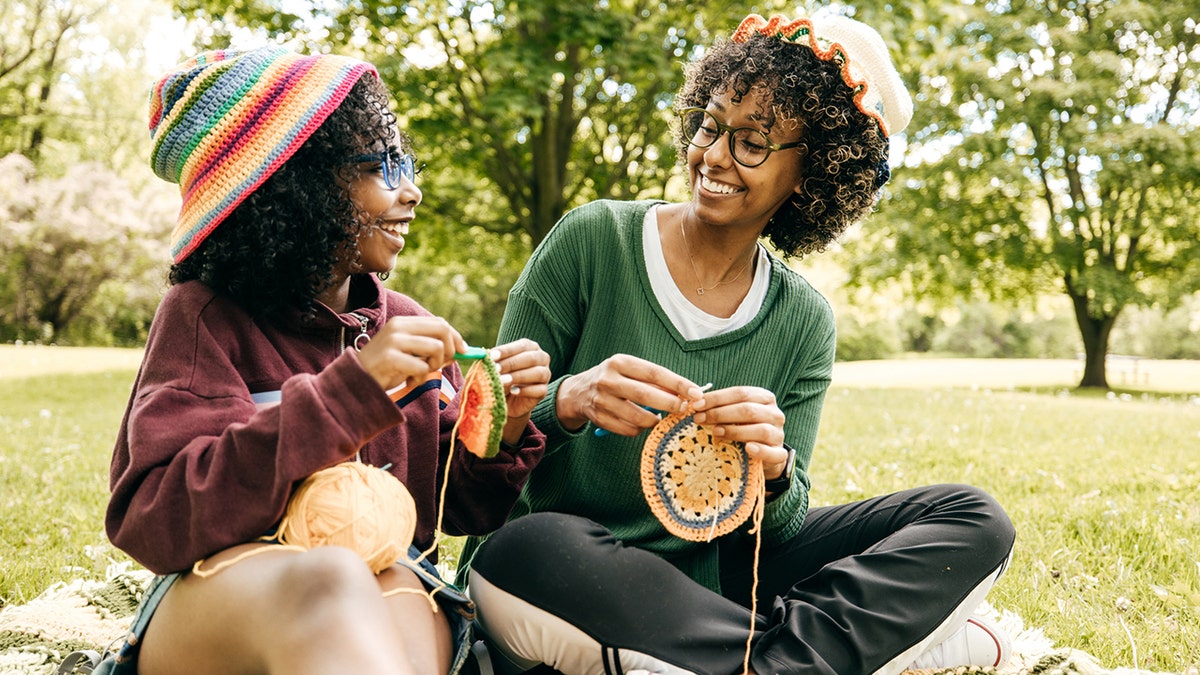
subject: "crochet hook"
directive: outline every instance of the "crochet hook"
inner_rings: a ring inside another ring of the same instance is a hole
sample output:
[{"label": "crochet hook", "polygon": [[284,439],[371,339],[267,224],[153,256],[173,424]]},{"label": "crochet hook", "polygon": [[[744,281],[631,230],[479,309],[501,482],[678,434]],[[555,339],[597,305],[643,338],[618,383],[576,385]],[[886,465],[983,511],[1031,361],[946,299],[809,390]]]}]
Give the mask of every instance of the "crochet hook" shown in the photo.
[{"label": "crochet hook", "polygon": [[464,352],[455,354],[454,358],[458,361],[471,361],[480,360],[488,356],[488,350],[480,347],[472,347],[468,346]]},{"label": "crochet hook", "polygon": [[[412,388],[418,384],[435,379],[441,379],[441,371],[435,371],[428,374],[424,380],[413,384],[403,384],[391,389],[386,392],[393,401],[397,401],[407,394]],[[469,347],[464,352],[454,354],[454,360],[460,362],[471,362],[481,360],[489,355],[488,349],[478,347]]]}]

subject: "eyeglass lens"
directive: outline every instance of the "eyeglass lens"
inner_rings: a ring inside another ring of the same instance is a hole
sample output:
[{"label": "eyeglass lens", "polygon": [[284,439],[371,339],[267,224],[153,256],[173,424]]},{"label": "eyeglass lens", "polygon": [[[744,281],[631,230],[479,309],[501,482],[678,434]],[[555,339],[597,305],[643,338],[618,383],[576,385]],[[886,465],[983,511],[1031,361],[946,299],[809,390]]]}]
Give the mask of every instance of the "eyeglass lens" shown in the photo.
[{"label": "eyeglass lens", "polygon": [[394,189],[398,188],[401,182],[401,177],[407,178],[410,182],[415,180],[415,160],[413,156],[408,154],[401,155],[393,149],[384,154],[383,164],[385,181],[389,188]]},{"label": "eyeglass lens", "polygon": [[771,141],[763,132],[747,127],[735,128],[722,124],[706,110],[697,110],[684,111],[683,117],[684,131],[692,145],[702,148],[709,148],[727,130],[731,135],[729,141],[731,154],[735,160],[747,167],[752,167],[764,163],[771,151]]}]

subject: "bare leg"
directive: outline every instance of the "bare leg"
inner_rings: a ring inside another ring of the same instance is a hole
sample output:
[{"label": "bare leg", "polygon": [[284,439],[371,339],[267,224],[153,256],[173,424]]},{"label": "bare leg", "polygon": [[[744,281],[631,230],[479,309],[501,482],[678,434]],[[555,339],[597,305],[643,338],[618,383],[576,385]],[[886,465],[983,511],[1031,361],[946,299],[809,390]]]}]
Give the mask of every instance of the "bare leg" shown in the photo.
[{"label": "bare leg", "polygon": [[414,573],[406,568],[395,565],[378,575],[379,584],[385,592],[397,588],[414,589],[420,593],[397,593],[384,599],[394,619],[394,639],[398,640],[409,657],[414,673],[445,673],[449,671],[452,653],[452,642],[449,623],[442,608],[434,612],[424,588]]},{"label": "bare leg", "polygon": [[[301,553],[268,545],[273,550],[244,559],[206,579],[186,574],[167,593],[150,623],[140,651],[139,673],[143,675],[181,675],[223,673],[230,675],[262,675],[272,673],[295,675],[339,675],[350,673],[412,675],[443,671],[415,669],[407,640],[397,640],[398,625],[408,616],[393,609],[391,599],[383,599],[379,580],[352,550],[328,546]],[[233,547],[210,558],[205,569],[257,545]],[[427,604],[424,617],[413,616],[413,624],[429,623]],[[405,624],[403,634],[416,627]],[[424,603],[418,595],[410,598]]]}]

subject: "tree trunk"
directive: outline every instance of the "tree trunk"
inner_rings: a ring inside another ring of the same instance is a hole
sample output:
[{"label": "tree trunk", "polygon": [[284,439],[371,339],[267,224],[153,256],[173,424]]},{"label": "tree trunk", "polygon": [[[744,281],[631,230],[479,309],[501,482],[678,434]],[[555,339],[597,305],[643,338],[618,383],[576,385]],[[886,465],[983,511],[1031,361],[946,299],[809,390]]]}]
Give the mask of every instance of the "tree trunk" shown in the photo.
[{"label": "tree trunk", "polygon": [[1098,317],[1092,315],[1086,295],[1069,290],[1084,347],[1084,370],[1079,386],[1109,389],[1106,373],[1106,360],[1110,335],[1120,311],[1120,307],[1109,314],[1105,314]]},{"label": "tree trunk", "polygon": [[[554,127],[555,115],[549,108],[542,121],[546,128],[532,139],[534,167],[532,191],[533,195],[533,207],[527,230],[535,247],[548,233],[564,212],[564,200],[565,188],[562,178],[562,171],[567,161],[558,154],[557,131]],[[569,101],[564,105],[570,105]]]}]

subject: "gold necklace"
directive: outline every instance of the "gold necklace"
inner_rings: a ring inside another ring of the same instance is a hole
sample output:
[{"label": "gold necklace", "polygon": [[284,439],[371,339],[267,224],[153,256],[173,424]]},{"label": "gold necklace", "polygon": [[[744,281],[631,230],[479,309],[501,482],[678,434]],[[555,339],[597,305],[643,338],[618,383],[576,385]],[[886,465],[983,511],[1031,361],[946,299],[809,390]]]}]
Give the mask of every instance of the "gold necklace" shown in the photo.
[{"label": "gold necklace", "polygon": [[720,281],[713,285],[707,288],[703,286],[703,282],[695,265],[694,259],[687,241],[682,218],[680,220],[680,228],[681,234],[693,273],[696,279],[701,284],[696,290],[697,295],[702,295],[707,291],[713,290],[723,285],[732,283],[736,281],[741,277],[748,265],[749,261],[745,261],[737,273],[733,278],[726,281]]}]

